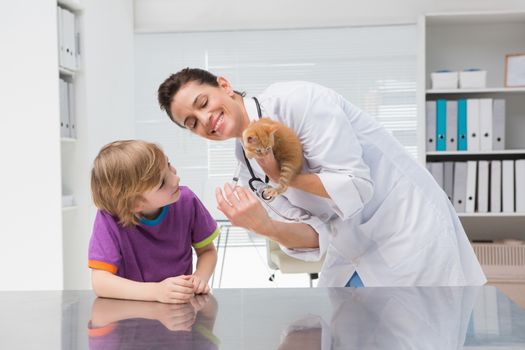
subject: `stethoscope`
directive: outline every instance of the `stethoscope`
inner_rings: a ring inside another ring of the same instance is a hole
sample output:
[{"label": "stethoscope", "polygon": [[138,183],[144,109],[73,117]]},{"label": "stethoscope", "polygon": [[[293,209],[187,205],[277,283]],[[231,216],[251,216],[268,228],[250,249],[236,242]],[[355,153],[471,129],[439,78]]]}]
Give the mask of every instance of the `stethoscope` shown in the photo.
[{"label": "stethoscope", "polygon": [[[282,218],[289,221],[298,222],[309,219],[312,216],[311,213],[305,210],[305,214],[298,216],[300,217],[293,218],[285,215],[281,213],[270,204],[274,199],[275,197],[268,198],[264,193],[266,189],[271,188],[269,184],[269,178],[266,174],[265,176],[264,182],[260,177],[256,176],[248,159],[246,156],[245,152],[241,144],[241,147],[245,163],[249,171],[251,177],[248,183],[249,187],[256,196],[261,199],[264,204],[276,214]],[[262,113],[259,101],[256,97],[252,97],[256,105],[259,119],[263,118],[262,117]],[[233,179],[235,183],[238,179],[240,169],[239,165],[235,175]]]}]

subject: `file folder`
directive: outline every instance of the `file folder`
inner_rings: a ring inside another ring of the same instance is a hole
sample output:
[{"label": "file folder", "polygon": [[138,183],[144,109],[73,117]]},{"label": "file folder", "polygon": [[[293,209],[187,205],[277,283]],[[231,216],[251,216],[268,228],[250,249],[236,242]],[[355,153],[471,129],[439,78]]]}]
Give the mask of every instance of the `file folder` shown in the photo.
[{"label": "file folder", "polygon": [[503,160],[502,163],[502,206],[503,212],[507,213],[511,213],[515,211],[514,202],[514,160]]},{"label": "file folder", "polygon": [[516,212],[525,213],[525,159],[515,160],[515,191],[516,199],[515,197],[516,205]]},{"label": "file folder", "polygon": [[465,213],[471,213],[475,212],[476,191],[477,163],[476,161],[467,161],[467,170],[466,193],[466,198]]},{"label": "file folder", "polygon": [[468,99],[467,102],[467,147],[468,151],[475,152],[480,150],[479,132],[480,110],[479,99]]},{"label": "file folder", "polygon": [[437,100],[436,109],[437,118],[436,127],[436,151],[446,151],[446,138],[447,134],[446,129],[446,119],[447,105],[446,100],[441,99]]},{"label": "file folder", "polygon": [[434,162],[430,163],[431,173],[434,178],[440,187],[443,188],[443,177],[444,173],[443,164],[442,162]]},{"label": "file folder", "polygon": [[450,201],[453,202],[454,176],[454,162],[444,162],[444,172],[443,187],[446,194]]},{"label": "file folder", "polygon": [[59,99],[60,107],[60,136],[66,138],[70,136],[69,119],[68,101],[67,84],[63,79],[59,79],[59,83],[60,101]]},{"label": "file folder", "polygon": [[71,81],[67,83],[68,101],[68,108],[69,122],[70,132],[69,130],[70,137],[75,139],[77,138],[76,123],[75,99],[74,89],[74,85]]},{"label": "file folder", "polygon": [[492,124],[493,120],[493,100],[489,98],[487,99],[479,99],[480,119],[480,151],[491,151],[493,148]]},{"label": "file folder", "polygon": [[459,214],[465,212],[466,193],[467,175],[467,162],[455,162],[454,167],[454,189],[453,193],[454,203],[454,207]]},{"label": "file folder", "polygon": [[493,120],[492,124],[493,128],[493,150],[505,150],[505,135],[506,113],[506,103],[504,99],[494,99],[493,104]]},{"label": "file folder", "polygon": [[459,99],[458,102],[458,125],[457,129],[458,133],[457,138],[457,149],[460,151],[467,151],[467,101],[464,99]]},{"label": "file folder", "polygon": [[446,110],[446,136],[447,134],[446,147],[447,151],[457,151],[457,141],[458,109],[458,105],[457,101],[447,101],[446,104],[447,109]]},{"label": "file folder", "polygon": [[497,213],[501,212],[501,198],[502,200],[501,192],[501,188],[502,184],[501,179],[502,174],[501,165],[501,160],[492,160],[490,167],[490,212]]},{"label": "file folder", "polygon": [[426,148],[428,152],[436,151],[436,144],[435,140],[436,136],[436,101],[426,101]]},{"label": "file folder", "polygon": [[478,175],[477,198],[477,211],[481,213],[488,213],[489,201],[489,161],[485,160],[480,160],[478,163]]}]

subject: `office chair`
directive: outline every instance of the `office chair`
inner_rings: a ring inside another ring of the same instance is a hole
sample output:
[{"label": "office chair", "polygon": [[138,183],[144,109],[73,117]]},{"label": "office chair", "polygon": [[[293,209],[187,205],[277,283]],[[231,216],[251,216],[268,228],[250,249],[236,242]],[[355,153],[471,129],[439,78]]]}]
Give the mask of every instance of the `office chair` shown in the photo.
[{"label": "office chair", "polygon": [[[274,270],[279,270],[283,273],[308,273],[310,280],[310,287],[313,287],[313,280],[318,278],[318,275],[324,262],[324,256],[318,261],[304,261],[290,256],[282,251],[278,243],[270,240],[266,240],[267,258],[267,262],[269,267]],[[273,281],[273,274],[269,279]]]}]

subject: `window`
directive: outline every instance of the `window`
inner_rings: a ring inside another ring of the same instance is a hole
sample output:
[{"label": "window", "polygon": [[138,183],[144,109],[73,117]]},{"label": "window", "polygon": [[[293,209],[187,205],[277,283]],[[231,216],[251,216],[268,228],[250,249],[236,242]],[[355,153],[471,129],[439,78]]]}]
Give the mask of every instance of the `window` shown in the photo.
[{"label": "window", "polygon": [[417,158],[416,119],[416,25],[397,25],[392,26],[343,27],[339,28],[189,33],[136,34],[136,114],[137,137],[161,144],[180,174],[183,183],[188,185],[204,200],[208,208],[215,208],[214,198],[203,193],[209,191],[209,184],[229,180],[235,168],[234,141],[214,142],[203,140],[173,125],[157,107],[155,93],[158,86],[167,76],[187,66],[207,69],[217,75],[225,75],[237,90],[246,91],[248,95],[257,95],[270,83],[286,80],[304,80],[311,81],[330,87],[373,116],[390,131],[413,156]]}]

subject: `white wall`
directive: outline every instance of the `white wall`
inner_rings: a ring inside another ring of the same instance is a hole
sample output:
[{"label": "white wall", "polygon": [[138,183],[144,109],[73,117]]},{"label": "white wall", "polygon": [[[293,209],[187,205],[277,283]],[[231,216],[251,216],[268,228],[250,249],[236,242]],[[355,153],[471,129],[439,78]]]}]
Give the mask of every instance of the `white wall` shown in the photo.
[{"label": "white wall", "polygon": [[64,174],[73,177],[75,199],[79,205],[76,210],[63,213],[61,207],[61,148],[59,122],[58,69],[56,11],[56,0],[23,0],[0,4],[0,40],[2,44],[0,60],[0,151],[2,162],[0,176],[2,187],[0,203],[0,272],[0,290],[26,290],[83,289],[90,288],[89,270],[87,266],[87,249],[95,210],[92,204],[89,185],[89,174],[93,159],[102,145],[114,140],[134,138],[133,85],[133,3],[128,0],[81,0],[84,9],[81,14],[81,70],[76,74],[78,142],[63,145],[73,156],[64,159],[74,162],[72,174]]},{"label": "white wall", "polygon": [[0,40],[2,44],[0,58],[0,152],[1,158],[0,185],[2,189],[0,196],[0,290],[61,289],[63,284],[62,269],[60,147],[58,88],[58,65],[56,24],[56,6],[53,0],[4,1],[0,6]]},{"label": "white wall", "polygon": [[134,115],[134,91],[133,48],[134,35],[133,30],[133,3],[128,0],[82,0],[84,8],[82,15],[82,71],[78,78],[83,91],[78,92],[80,96],[78,108],[80,115],[77,129],[79,134],[77,165],[78,186],[75,192],[80,205],[76,222],[76,230],[64,233],[64,289],[90,289],[90,271],[87,267],[87,251],[96,209],[92,203],[90,188],[90,173],[93,160],[102,146],[114,140],[135,138]]},{"label": "white wall", "polygon": [[474,11],[505,10],[525,10],[525,1],[521,0],[400,0],[396,1],[386,0],[351,1],[335,0],[268,0],[264,1],[244,0],[198,1],[176,0],[135,0],[135,29],[140,32],[185,31],[290,28],[384,24],[415,23],[419,14],[431,12]]}]

